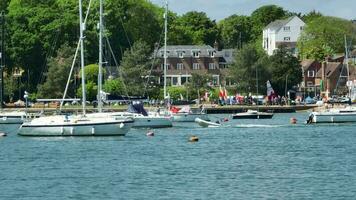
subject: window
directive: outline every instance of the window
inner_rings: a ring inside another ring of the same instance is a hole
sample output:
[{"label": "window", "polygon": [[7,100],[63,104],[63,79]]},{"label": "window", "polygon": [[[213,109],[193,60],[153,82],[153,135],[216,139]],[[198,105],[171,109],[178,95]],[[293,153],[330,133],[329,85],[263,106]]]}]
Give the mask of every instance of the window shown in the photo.
[{"label": "window", "polygon": [[181,85],[183,85],[188,82],[188,77],[181,77]]},{"label": "window", "polygon": [[172,79],[172,85],[178,85],[178,77],[172,77],[171,81]]},{"label": "window", "polygon": [[178,57],[180,58],[184,58],[184,53],[186,52],[182,51],[178,51],[177,54],[178,52]]},{"label": "window", "polygon": [[214,51],[208,51],[209,55],[209,56],[213,58],[214,57],[216,52]]},{"label": "window", "polygon": [[308,81],[307,84],[308,87],[312,87],[313,86],[313,82],[312,81]]},{"label": "window", "polygon": [[198,58],[199,58],[200,52],[198,51],[192,51],[193,57]]},{"label": "window", "polygon": [[200,64],[198,63],[193,63],[193,70],[199,70],[200,68]]},{"label": "window", "polygon": [[212,70],[216,69],[216,64],[214,63],[209,63],[209,69]]},{"label": "window", "polygon": [[284,41],[290,41],[290,37],[284,37]]},{"label": "window", "polygon": [[314,70],[308,70],[308,77],[314,77],[315,75],[315,74]]},{"label": "window", "polygon": [[290,26],[286,26],[282,28],[285,30],[283,31],[290,31]]},{"label": "window", "polygon": [[214,85],[219,85],[219,75],[212,75],[212,80],[213,78],[212,83]]},{"label": "window", "polygon": [[184,66],[183,68],[183,63],[177,63],[177,70],[183,70]]},{"label": "window", "polygon": [[304,30],[304,26],[300,26],[300,30],[303,31]]},{"label": "window", "polygon": [[[166,64],[167,70],[169,70],[170,66],[170,64]],[[161,64],[161,70],[164,70],[164,64]]]}]

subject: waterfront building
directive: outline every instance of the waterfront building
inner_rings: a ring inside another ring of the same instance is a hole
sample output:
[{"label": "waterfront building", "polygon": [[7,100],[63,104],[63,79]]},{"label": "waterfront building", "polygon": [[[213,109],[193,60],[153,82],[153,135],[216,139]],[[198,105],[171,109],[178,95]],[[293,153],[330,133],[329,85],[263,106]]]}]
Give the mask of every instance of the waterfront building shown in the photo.
[{"label": "waterfront building", "polygon": [[268,55],[273,55],[274,51],[281,46],[284,46],[291,50],[294,55],[297,55],[297,51],[296,46],[297,41],[304,29],[305,23],[297,16],[293,16],[286,19],[274,21],[267,25],[263,30],[263,36],[262,45],[264,49]]}]

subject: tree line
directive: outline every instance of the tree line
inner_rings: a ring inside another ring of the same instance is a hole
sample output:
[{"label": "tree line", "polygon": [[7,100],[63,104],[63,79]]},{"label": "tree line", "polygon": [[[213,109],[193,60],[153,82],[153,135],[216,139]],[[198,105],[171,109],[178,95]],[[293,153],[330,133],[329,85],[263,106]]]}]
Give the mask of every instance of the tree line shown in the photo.
[{"label": "tree line", "polygon": [[[290,12],[276,5],[267,5],[257,9],[249,16],[234,14],[218,22],[209,18],[206,13],[193,11],[180,15],[169,11],[168,18],[168,44],[175,45],[199,45],[204,44],[213,45],[216,40],[222,48],[232,48],[237,49],[236,60],[231,70],[233,77],[238,80],[240,89],[246,91],[253,86],[253,78],[246,79],[247,73],[249,77],[258,64],[262,80],[273,77],[278,84],[282,76],[277,73],[283,73],[283,63],[293,62],[284,67],[295,66],[298,61],[288,57],[286,61],[277,56],[267,58],[262,49],[262,29],[272,21],[297,15],[303,19],[308,25],[298,44],[301,58],[311,58],[320,60],[332,53],[343,52],[343,35],[347,35],[352,43],[355,27],[349,20],[325,16],[315,11],[305,14]],[[25,89],[37,97],[56,98],[60,97],[63,93],[68,74],[78,40],[79,31],[78,18],[78,4],[76,0],[3,0],[0,4],[0,11],[4,12],[6,16],[5,36],[6,40],[5,96],[7,100],[19,98]],[[147,87],[148,80],[144,78],[151,75],[151,69],[154,64],[152,53],[156,48],[163,45],[163,17],[164,9],[145,0],[105,0],[105,35],[104,56],[108,66],[114,66],[118,62],[118,68],[114,77],[110,76],[110,71],[106,69],[107,79],[104,86],[105,90],[113,94],[141,95],[145,93],[151,96],[160,97],[160,86]],[[97,1],[93,1],[87,21],[85,32],[85,64],[92,67],[87,67],[88,73],[95,73],[96,64],[98,60],[98,32],[97,27],[99,6]],[[92,76],[88,80],[87,88],[90,99],[95,99],[96,77]],[[76,91],[80,85],[77,76],[71,82],[69,95],[73,97],[79,95]],[[14,69],[23,69],[21,77],[12,77]],[[301,75],[296,73],[296,77],[291,77],[291,85],[300,80]],[[89,1],[83,1],[84,11],[88,8]],[[283,50],[278,53],[283,55],[288,53]],[[241,58],[244,54],[248,58]],[[245,61],[252,65],[247,65]]]}]

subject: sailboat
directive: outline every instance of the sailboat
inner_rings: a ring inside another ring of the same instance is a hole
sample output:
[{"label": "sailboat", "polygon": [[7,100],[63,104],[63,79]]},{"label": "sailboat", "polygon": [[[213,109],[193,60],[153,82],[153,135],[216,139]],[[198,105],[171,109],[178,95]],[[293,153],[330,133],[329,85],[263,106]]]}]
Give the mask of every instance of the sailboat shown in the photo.
[{"label": "sailboat", "polygon": [[[80,40],[79,39],[81,58],[81,62],[80,60],[82,75],[82,115],[57,115],[40,117],[29,122],[22,123],[18,134],[24,136],[124,136],[129,131],[132,126],[134,121],[129,118],[117,119],[111,116],[103,116],[99,117],[86,115],[86,97],[85,84],[84,61],[84,38],[83,33],[85,24],[82,19],[82,2],[79,0]],[[63,99],[65,98],[66,92],[64,93]],[[102,1],[100,1],[101,5],[102,7]]]},{"label": "sailboat", "polygon": [[[209,121],[209,119],[207,115],[204,111],[205,110],[201,109],[197,112],[192,111],[189,106],[185,106],[177,112],[173,112],[171,111],[169,112],[172,117],[174,122],[194,122],[196,118],[204,119],[205,120]],[[168,18],[168,1],[166,1],[165,5],[165,9],[164,20],[165,18],[164,25],[164,75],[164,99],[169,101],[169,95],[167,95],[167,36],[168,28],[167,30]],[[167,113],[166,111],[165,114]]]},{"label": "sailboat", "polygon": [[[311,112],[308,118],[307,121],[308,124],[313,123],[341,123],[352,122],[356,122],[356,107],[351,105],[344,108],[335,108],[323,110],[318,112]],[[345,53],[344,66],[346,66],[347,76],[347,81],[346,83],[349,88],[349,91],[348,96],[351,102],[352,96],[352,90],[354,86],[354,85],[353,81],[350,81],[349,74],[349,54],[347,45],[346,36],[345,37]],[[342,69],[340,73],[344,72],[343,71]],[[340,76],[342,75],[341,73]]]},{"label": "sailboat", "polygon": [[103,22],[103,9],[102,0],[100,1],[99,32],[99,62],[98,85],[98,91],[97,95],[98,107],[98,112],[94,113],[88,114],[88,116],[101,118],[102,117],[112,117],[119,120],[124,119],[129,117],[134,119],[133,128],[161,128],[172,127],[172,119],[169,117],[151,114],[147,114],[147,113],[144,109],[142,104],[130,104],[129,107],[128,112],[103,112],[103,102],[102,93],[103,95],[102,86],[102,81],[103,73],[102,75],[103,61],[102,54],[103,50],[102,46],[103,30],[104,29]]},{"label": "sailboat", "polygon": [[[270,119],[273,117],[273,113],[261,112],[259,111],[258,88],[258,71],[256,66],[256,80],[257,96],[256,102],[257,110],[247,110],[246,112],[233,114],[232,117],[234,119]],[[273,91],[273,90],[269,81],[267,81],[267,93],[269,96],[269,93]]]}]

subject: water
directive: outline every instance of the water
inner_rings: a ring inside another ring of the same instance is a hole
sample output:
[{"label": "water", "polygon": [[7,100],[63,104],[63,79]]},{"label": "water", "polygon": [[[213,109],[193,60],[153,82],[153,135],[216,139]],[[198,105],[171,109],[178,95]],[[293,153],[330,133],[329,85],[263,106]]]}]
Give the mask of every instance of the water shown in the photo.
[{"label": "water", "polygon": [[[193,123],[181,123],[172,128],[154,130],[155,137],[146,137],[146,130],[132,130],[126,137],[27,138],[11,133],[8,137],[0,138],[0,199],[8,200],[15,199],[37,200],[48,199],[186,199],[354,199],[356,195],[356,125],[349,124],[329,125],[305,125],[301,122],[307,118],[307,113],[276,114],[272,120],[230,120],[225,128],[201,128]],[[200,141],[192,144],[187,140],[193,135],[199,136]],[[298,118],[298,125],[289,125],[289,119],[293,116]]]}]

